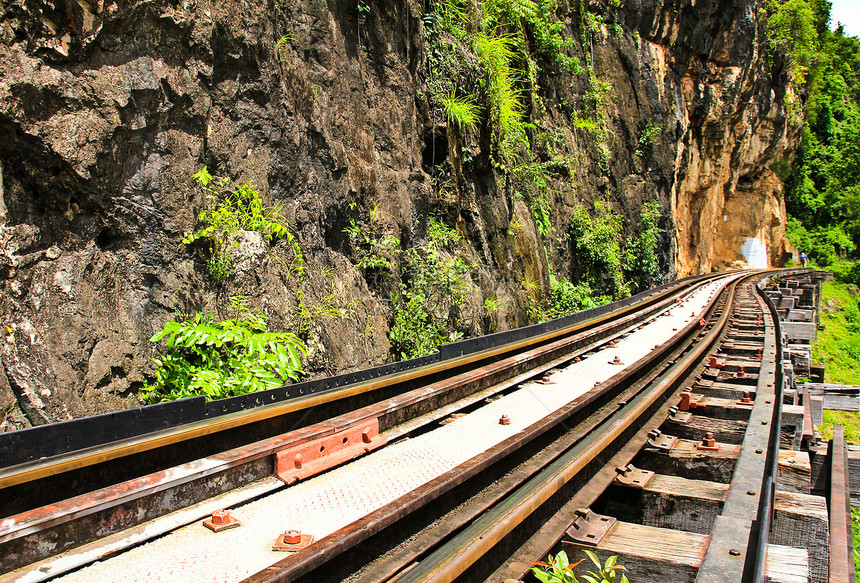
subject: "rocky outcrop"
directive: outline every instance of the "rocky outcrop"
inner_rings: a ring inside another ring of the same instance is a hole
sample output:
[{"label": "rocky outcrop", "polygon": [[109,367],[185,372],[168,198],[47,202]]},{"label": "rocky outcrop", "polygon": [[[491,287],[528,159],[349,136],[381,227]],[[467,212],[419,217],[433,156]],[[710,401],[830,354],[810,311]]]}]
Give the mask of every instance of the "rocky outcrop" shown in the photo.
[{"label": "rocky outcrop", "polygon": [[[279,328],[295,328],[299,308],[328,305],[338,314],[307,321],[318,373],[370,366],[392,358],[387,340],[389,305],[355,265],[354,250],[344,232],[351,218],[374,214],[385,233],[396,235],[406,249],[424,239],[429,211],[443,212],[464,236],[458,251],[470,260],[470,295],[457,317],[472,334],[526,324],[527,280],[546,286],[551,271],[563,277],[575,271],[564,234],[573,204],[604,199],[627,218],[631,233],[643,202],[657,200],[663,208],[662,271],[666,278],[735,265],[749,239],[759,241],[771,263],[779,262],[785,215],[778,181],[768,166],[792,149],[797,128],[786,121],[786,75],[764,55],[758,0],[625,0],[617,10],[595,1],[585,7],[593,20],[587,35],[572,6],[562,6],[579,55],[611,89],[598,112],[607,126],[602,143],[573,126],[566,103],[581,102],[589,87],[586,76],[541,75],[544,121],[575,156],[567,178],[549,196],[554,232],[544,250],[530,209],[510,193],[491,161],[485,131],[462,170],[464,183],[455,203],[444,198],[434,184],[434,168],[447,154],[447,129],[426,98],[427,59],[422,20],[426,7],[416,2],[372,1],[360,12],[355,2],[311,0],[297,3],[193,0],[69,1],[9,0],[0,13],[0,295],[5,338],[0,351],[0,405],[5,429],[136,405],[136,391],[152,373],[149,337],[176,312],[225,311],[228,296],[243,294]],[[248,259],[223,287],[208,280],[203,250],[179,244],[205,202],[189,177],[204,164],[214,173],[255,184],[269,204],[281,203],[302,248],[309,276],[299,281],[288,267],[292,249],[283,241]],[[648,123],[659,129],[646,151],[636,152]],[[499,308],[489,315],[481,311],[484,298],[493,298]]]}]

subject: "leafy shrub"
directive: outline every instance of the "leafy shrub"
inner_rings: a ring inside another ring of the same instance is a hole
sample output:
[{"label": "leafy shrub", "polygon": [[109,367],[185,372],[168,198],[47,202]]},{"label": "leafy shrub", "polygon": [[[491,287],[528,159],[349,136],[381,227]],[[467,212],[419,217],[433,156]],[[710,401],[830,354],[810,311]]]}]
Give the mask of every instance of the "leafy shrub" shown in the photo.
[{"label": "leafy shrub", "polygon": [[205,166],[191,177],[206,191],[209,208],[198,213],[197,220],[207,226],[198,231],[186,234],[182,242],[187,245],[201,239],[208,240],[210,255],[207,265],[210,275],[216,284],[221,284],[233,273],[235,265],[241,258],[237,253],[241,231],[256,231],[268,240],[285,237],[295,247],[297,259],[301,257],[301,250],[287,226],[285,218],[281,215],[281,205],[265,208],[258,192],[249,184],[241,184],[231,187],[230,178],[212,176]]},{"label": "leafy shrub", "polygon": [[[400,240],[392,235],[380,236],[372,232],[372,229],[364,229],[354,218],[349,217],[349,226],[344,229],[350,240],[351,245],[357,258],[356,266],[364,272],[365,276],[370,278],[376,283],[386,273],[395,268],[395,260],[400,252]],[[369,221],[372,228],[378,222],[378,205],[370,214]],[[355,203],[350,203],[349,209],[355,209]]]},{"label": "leafy shrub", "polygon": [[155,384],[144,387],[143,391],[148,402],[168,401],[202,394],[208,399],[218,399],[278,387],[295,380],[302,374],[300,354],[308,355],[305,344],[292,333],[267,331],[266,316],[262,313],[251,313],[242,297],[231,297],[231,304],[237,313],[237,317],[217,322],[211,314],[196,313],[193,317],[180,321],[170,321],[149,340],[154,343],[164,340],[166,351],[154,360],[157,366]]},{"label": "leafy shrub", "polygon": [[772,49],[779,50],[790,57],[795,79],[800,83],[804,82],[808,69],[816,57],[818,45],[818,38],[815,15],[807,0],[771,0],[768,5],[767,32],[769,41]]},{"label": "leafy shrub", "polygon": [[[582,559],[576,563],[570,564],[566,551],[561,551],[554,557],[550,554],[546,562],[538,562],[532,561],[536,566],[531,569],[537,579],[543,583],[580,583],[573,570],[586,559]],[[582,550],[595,566],[596,571],[590,571],[585,575],[579,575],[583,580],[589,583],[628,583],[627,577],[622,573],[619,579],[617,571],[626,570],[623,566],[617,565],[617,556],[610,556],[603,565],[592,551]]]},{"label": "leafy shrub", "polygon": [[597,295],[594,289],[586,282],[581,282],[575,285],[567,280],[553,284],[550,295],[548,317],[553,318],[568,315],[609,303],[611,299],[604,295]]}]

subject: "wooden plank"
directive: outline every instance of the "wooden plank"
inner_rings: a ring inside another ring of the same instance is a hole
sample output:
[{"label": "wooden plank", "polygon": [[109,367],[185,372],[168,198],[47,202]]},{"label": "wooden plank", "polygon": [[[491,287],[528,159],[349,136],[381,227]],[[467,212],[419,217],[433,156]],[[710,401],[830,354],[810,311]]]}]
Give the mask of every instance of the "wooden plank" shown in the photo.
[{"label": "wooden plank", "polygon": [[849,479],[851,491],[851,506],[860,506],[860,446],[848,445],[848,457]]},{"label": "wooden plank", "polygon": [[[799,405],[792,405],[784,404],[782,407],[782,426],[783,434],[790,433],[792,437],[790,443],[786,443],[784,439],[780,447],[791,449],[799,449],[801,444],[803,434],[804,414],[804,407]],[[793,432],[788,431],[789,428],[793,428]]]},{"label": "wooden plank", "polygon": [[707,432],[712,432],[717,442],[731,444],[741,444],[746,432],[747,423],[741,421],[721,419],[702,416],[694,414],[688,421],[682,423],[669,418],[663,426],[662,431],[666,433],[690,440],[701,440]]},{"label": "wooden plank", "polygon": [[815,323],[809,322],[782,322],[782,331],[786,334],[790,341],[795,340],[805,340],[814,341],[816,338],[817,332]]},{"label": "wooden plank", "polygon": [[696,448],[698,441],[679,439],[669,452],[652,448],[645,448],[633,462],[636,467],[653,471],[660,474],[670,474],[690,479],[696,479],[714,482],[729,483],[732,475],[741,449],[740,445],[726,444],[721,444],[721,451],[717,452],[703,451]]},{"label": "wooden plank", "polygon": [[772,583],[808,583],[809,558],[805,549],[801,549],[772,544],[768,545],[766,566],[765,581]]},{"label": "wooden plank", "polygon": [[779,450],[778,455],[778,466],[777,489],[782,491],[809,494],[810,490],[811,470],[811,465],[809,453],[804,451],[788,450]]},{"label": "wooden plank", "polygon": [[744,392],[749,392],[751,397],[755,399],[756,390],[756,386],[739,385],[734,383],[718,382],[712,382],[708,387],[700,387],[698,383],[693,387],[694,392],[704,394],[710,397],[721,398],[725,399],[738,400],[742,397]]},{"label": "wooden plank", "polygon": [[586,548],[595,552],[602,562],[612,555],[618,555],[618,563],[626,567],[630,573],[634,573],[637,581],[692,581],[700,565],[708,539],[706,535],[652,527],[619,521],[596,547],[585,546],[563,541],[570,557],[577,561],[582,555],[581,550]]},{"label": "wooden plank", "polygon": [[775,544],[806,549],[809,559],[809,579],[811,583],[828,583],[829,545],[827,501],[824,497],[798,493],[777,491],[775,498],[773,524],[769,541]]},{"label": "wooden plank", "polygon": [[703,534],[709,534],[725,500],[728,490],[728,484],[688,479],[676,476],[654,474],[641,489],[616,484],[607,491],[605,505],[599,512],[615,517],[619,520],[641,524],[648,526],[673,529]]},{"label": "wooden plank", "polygon": [[[745,404],[739,402],[740,399],[723,398],[704,396],[698,401],[695,410],[696,414],[725,419],[744,421],[748,420],[752,409],[753,403]],[[750,398],[754,400],[755,390],[750,393]]]},{"label": "wooden plank", "polygon": [[787,320],[794,322],[814,322],[814,315],[813,310],[800,308],[793,308],[788,313]]}]

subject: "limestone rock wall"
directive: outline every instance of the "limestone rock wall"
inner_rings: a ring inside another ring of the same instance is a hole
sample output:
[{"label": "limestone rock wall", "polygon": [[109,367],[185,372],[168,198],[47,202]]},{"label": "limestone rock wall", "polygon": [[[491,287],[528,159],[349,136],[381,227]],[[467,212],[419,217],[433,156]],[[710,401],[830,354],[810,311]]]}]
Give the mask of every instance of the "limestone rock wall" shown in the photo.
[{"label": "limestone rock wall", "polygon": [[[432,178],[435,153],[445,138],[444,122],[432,115],[426,96],[427,59],[422,18],[428,7],[417,1],[371,0],[366,15],[351,0],[251,1],[187,0],[9,0],[0,10],[0,301],[4,339],[0,351],[0,422],[5,430],[138,404],[137,390],[152,373],[150,336],[177,312],[224,311],[228,296],[243,294],[278,327],[295,327],[299,286],[309,307],[333,300],[341,316],[311,322],[319,374],[368,366],[389,360],[388,305],[357,268],[344,230],[357,212],[379,218],[381,231],[397,236],[406,248],[424,239],[428,212],[441,206]],[[582,99],[588,88],[585,77],[549,76],[540,79],[548,122],[576,155],[571,187],[558,188],[550,202],[555,233],[545,254],[528,206],[508,193],[485,148],[465,170],[466,185],[454,210],[442,205],[465,238],[459,251],[472,262],[472,291],[459,316],[473,334],[526,324],[528,292],[521,283],[527,279],[547,287],[550,270],[563,277],[577,270],[563,233],[573,204],[605,199],[633,225],[644,201],[657,200],[665,211],[661,249],[664,278],[736,265],[748,238],[760,240],[772,264],[780,260],[785,214],[778,180],[768,166],[794,148],[797,127],[787,122],[783,104],[787,83],[783,69],[764,55],[758,0],[624,0],[617,10],[593,0],[585,8],[601,22],[588,37],[574,15],[567,18],[579,58],[592,61],[596,76],[612,85],[602,113],[608,130],[602,147],[573,125],[562,104]],[[202,166],[240,182],[253,182],[269,203],[281,203],[302,248],[310,276],[299,285],[289,269],[290,249],[284,241],[249,258],[227,285],[216,287],[207,279],[202,251],[179,245],[205,201],[189,177]],[[662,128],[648,156],[635,155],[638,136],[649,119]],[[501,308],[490,318],[479,309],[485,296],[497,299]],[[561,10],[576,15],[572,2]]]}]

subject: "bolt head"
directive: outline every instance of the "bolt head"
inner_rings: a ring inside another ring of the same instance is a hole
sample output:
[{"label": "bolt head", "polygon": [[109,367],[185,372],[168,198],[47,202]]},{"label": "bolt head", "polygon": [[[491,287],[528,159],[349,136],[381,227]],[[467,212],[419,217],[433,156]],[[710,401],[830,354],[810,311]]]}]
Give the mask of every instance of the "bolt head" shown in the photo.
[{"label": "bolt head", "polygon": [[296,530],[288,530],[284,532],[284,543],[289,544],[297,544],[301,543],[301,532]]},{"label": "bolt head", "polygon": [[211,520],[214,525],[220,525],[230,521],[230,516],[228,512],[224,510],[219,510],[213,512],[211,516]]}]

